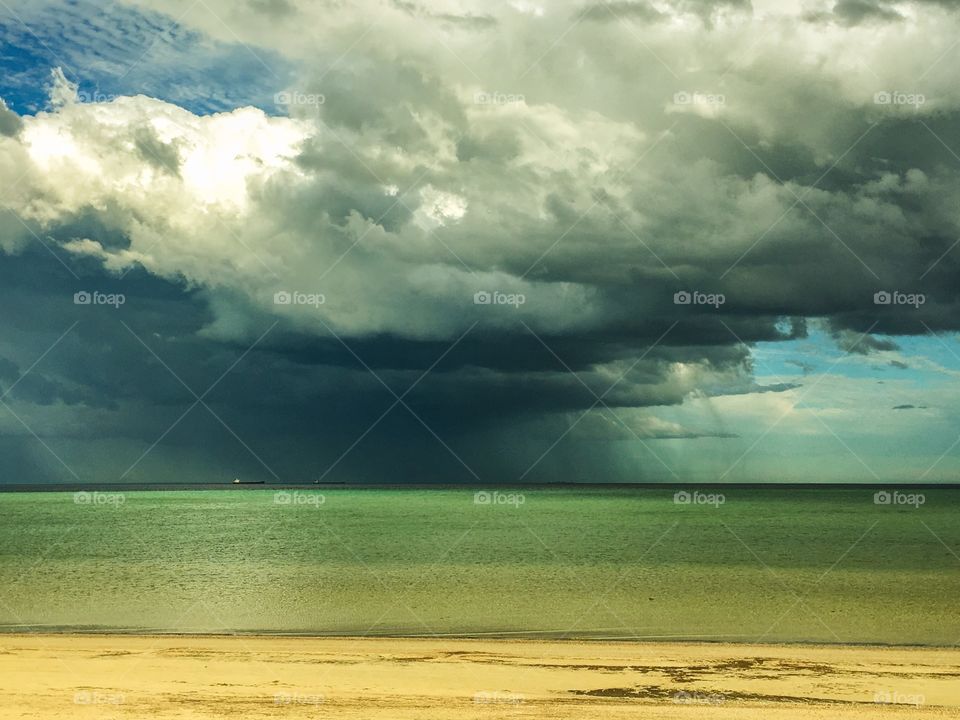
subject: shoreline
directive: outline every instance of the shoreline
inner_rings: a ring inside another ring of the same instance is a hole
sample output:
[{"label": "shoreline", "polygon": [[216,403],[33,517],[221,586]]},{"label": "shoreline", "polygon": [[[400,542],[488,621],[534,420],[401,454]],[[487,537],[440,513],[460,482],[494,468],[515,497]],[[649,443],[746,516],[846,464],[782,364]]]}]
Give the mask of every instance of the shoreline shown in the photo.
[{"label": "shoreline", "polygon": [[586,717],[610,720],[639,717],[771,720],[896,718],[960,718],[960,649],[710,643],[666,643],[362,637],[346,638],[251,636],[181,636],[1,634],[0,645],[0,719],[23,717],[206,719],[234,716],[247,718],[328,716],[369,720],[465,720],[475,718],[551,717],[563,720]]},{"label": "shoreline", "polygon": [[415,641],[420,640],[513,643],[599,644],[677,646],[706,646],[807,648],[816,649],[858,648],[869,650],[956,650],[960,653],[957,643],[934,644],[861,642],[821,642],[806,640],[760,640],[753,636],[745,636],[742,641],[726,634],[713,640],[698,636],[656,635],[644,636],[624,636],[558,633],[554,634],[523,631],[509,632],[499,631],[464,633],[406,633],[284,632],[247,631],[227,632],[139,630],[71,630],[62,628],[33,630],[6,629],[0,626],[0,639],[12,637],[75,637],[104,638],[108,637],[214,639],[247,638],[268,640],[273,639],[336,640],[348,641],[379,640]]}]

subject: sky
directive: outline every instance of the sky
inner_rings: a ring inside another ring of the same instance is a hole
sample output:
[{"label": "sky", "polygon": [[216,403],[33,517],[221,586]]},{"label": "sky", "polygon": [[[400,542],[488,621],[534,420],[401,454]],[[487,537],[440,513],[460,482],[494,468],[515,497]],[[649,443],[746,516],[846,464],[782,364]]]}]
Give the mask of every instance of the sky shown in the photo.
[{"label": "sky", "polygon": [[499,484],[553,482],[952,482],[960,472],[960,82],[960,6],[947,0],[766,2],[693,0],[417,1],[397,0],[2,0],[0,24],[0,483],[228,481]]}]

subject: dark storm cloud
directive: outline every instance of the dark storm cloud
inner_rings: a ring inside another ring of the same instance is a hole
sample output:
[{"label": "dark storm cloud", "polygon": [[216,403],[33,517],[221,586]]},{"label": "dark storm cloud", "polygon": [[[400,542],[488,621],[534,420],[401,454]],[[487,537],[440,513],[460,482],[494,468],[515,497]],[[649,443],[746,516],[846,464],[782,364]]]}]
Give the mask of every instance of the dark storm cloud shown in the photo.
[{"label": "dark storm cloud", "polygon": [[804,18],[811,22],[835,22],[850,27],[872,22],[894,22],[903,20],[903,16],[898,13],[889,3],[882,0],[840,0],[833,7],[831,12],[810,12]]},{"label": "dark storm cloud", "polygon": [[281,19],[293,16],[296,11],[295,5],[289,0],[248,0],[249,6],[255,11],[266,15],[274,19]]},{"label": "dark storm cloud", "polygon": [[410,15],[429,19],[465,29],[474,30],[486,30],[496,27],[498,23],[494,17],[487,15],[459,14],[454,13],[432,12],[418,3],[401,0],[393,0],[393,6]]},{"label": "dark storm cloud", "polygon": [[[302,351],[288,350],[282,333],[245,357],[246,346],[204,340],[196,335],[210,317],[203,300],[137,272],[119,281],[107,274],[82,272],[79,281],[37,247],[21,256],[3,259],[0,301],[7,310],[4,337],[20,357],[0,361],[3,390],[17,383],[7,402],[16,404],[18,414],[82,477],[88,476],[72,442],[117,444],[97,472],[115,480],[159,437],[164,445],[124,479],[176,479],[166,464],[197,446],[235,471],[256,477],[308,479],[332,462],[394,402],[394,397],[335,340],[304,358]],[[449,371],[465,359],[435,369],[436,374],[405,400],[420,416],[449,435],[510,409],[490,394],[490,382],[447,379]],[[419,447],[434,459],[435,471],[418,471],[423,480],[470,479],[469,473],[445,450],[401,406],[370,435],[369,443],[404,465],[411,465]],[[377,367],[377,373],[400,395],[420,376],[428,359],[435,360],[443,348],[386,340],[379,343],[354,345],[357,355]],[[527,395],[518,398],[505,386],[502,395],[517,411],[527,400],[562,407],[584,406],[584,392],[570,376],[549,397],[550,382],[527,386]],[[31,452],[5,454],[5,470],[12,477],[37,477],[38,461],[45,458],[38,442]],[[72,294],[80,288],[127,294],[121,308],[74,306]],[[383,479],[384,467],[370,463],[369,454],[360,453],[341,469],[351,479]],[[218,417],[201,407],[190,409],[196,399],[180,380],[200,395],[237,362],[206,399]],[[47,480],[70,480],[70,473],[56,461],[42,464]],[[32,435],[7,414],[5,429],[28,445]],[[67,330],[67,334],[30,374],[21,374]],[[291,454],[289,449],[307,443],[314,452]],[[502,382],[520,387],[518,379],[506,374]]]},{"label": "dark storm cloud", "polygon": [[[111,442],[114,447],[96,471],[113,480],[179,479],[172,469],[178,462],[198,462],[192,453],[202,447],[209,463],[220,463],[246,476],[305,480],[325,472],[396,400],[380,380],[401,396],[447,348],[449,343],[419,343],[397,338],[350,339],[350,351],[334,339],[312,340],[280,328],[248,355],[246,345],[204,339],[198,334],[211,317],[203,297],[136,271],[121,280],[74,263],[79,280],[36,246],[23,255],[4,259],[1,301],[17,319],[17,329],[8,326],[5,334],[21,355],[0,365],[6,386],[20,380],[8,401],[17,401],[18,413],[83,478],[90,473],[75,444]],[[518,446],[515,455],[489,457],[486,442],[503,443],[504,422],[587,410],[603,395],[603,407],[628,408],[681,403],[688,388],[663,381],[669,363],[713,353],[718,366],[740,367],[746,358],[743,348],[718,346],[713,351],[664,344],[633,368],[626,379],[608,392],[616,377],[591,373],[583,342],[568,338],[552,349],[581,371],[578,379],[533,337],[498,338],[488,334],[453,350],[404,400],[368,434],[360,451],[338,464],[327,479],[383,481],[388,468],[369,454],[374,447],[392,471],[401,467],[422,481],[475,481],[474,472],[483,477],[508,477],[542,450],[556,428],[536,422],[527,451]],[[73,305],[73,294],[78,288],[125,293],[126,301],[120,308]],[[728,431],[634,426],[646,438],[732,437]],[[33,476],[45,450],[37,444],[34,453],[6,455],[7,471]],[[622,339],[612,344],[607,359],[625,362],[637,354]],[[21,369],[35,360],[75,321],[76,325],[31,373],[21,378]],[[44,470],[48,480],[69,480],[70,473],[56,461]],[[205,399],[216,415],[197,405],[187,386],[200,395],[229,370]],[[163,442],[126,476],[125,471],[160,437]],[[10,422],[8,430],[29,444],[31,434]],[[273,321],[265,316],[257,331],[266,330]],[[596,449],[594,459],[611,450]]]},{"label": "dark storm cloud", "polygon": [[580,16],[587,20],[601,22],[616,22],[626,19],[636,19],[649,22],[655,22],[660,20],[665,16],[647,2],[637,2],[628,0],[613,2],[603,2],[587,6],[580,11]]},{"label": "dark storm cloud", "polygon": [[639,21],[653,23],[666,19],[671,14],[690,14],[698,16],[709,26],[714,15],[722,10],[729,9],[748,11],[752,8],[750,0],[674,0],[670,4],[670,12],[662,12],[649,3],[642,0],[615,0],[607,2],[601,2],[587,5],[578,12],[578,16],[586,20],[601,22]]}]

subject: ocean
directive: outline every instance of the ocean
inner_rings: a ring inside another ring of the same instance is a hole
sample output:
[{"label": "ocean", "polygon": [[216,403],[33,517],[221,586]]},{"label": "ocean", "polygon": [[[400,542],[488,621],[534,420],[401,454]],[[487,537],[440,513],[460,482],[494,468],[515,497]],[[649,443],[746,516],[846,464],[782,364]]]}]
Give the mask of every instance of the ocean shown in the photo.
[{"label": "ocean", "polygon": [[287,489],[254,487],[228,490],[0,493],[0,629],[10,632],[47,631],[431,635],[947,645],[960,643],[960,489],[905,489],[876,497],[874,489],[695,489],[565,488],[478,491],[473,489]]}]

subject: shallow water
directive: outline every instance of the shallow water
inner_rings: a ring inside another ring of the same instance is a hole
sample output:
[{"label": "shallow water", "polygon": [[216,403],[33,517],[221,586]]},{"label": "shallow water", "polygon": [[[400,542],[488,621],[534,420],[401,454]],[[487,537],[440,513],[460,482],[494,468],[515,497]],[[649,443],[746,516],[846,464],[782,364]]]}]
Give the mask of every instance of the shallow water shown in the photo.
[{"label": "shallow water", "polygon": [[923,505],[876,505],[871,490],[726,490],[723,504],[675,504],[672,490],[549,489],[501,495],[488,504],[476,504],[474,490],[308,490],[156,491],[125,492],[121,494],[0,493],[0,622],[5,630],[94,629],[115,631],[454,634],[504,633],[636,638],[897,643],[950,645],[960,640],[960,490],[923,490]]}]

